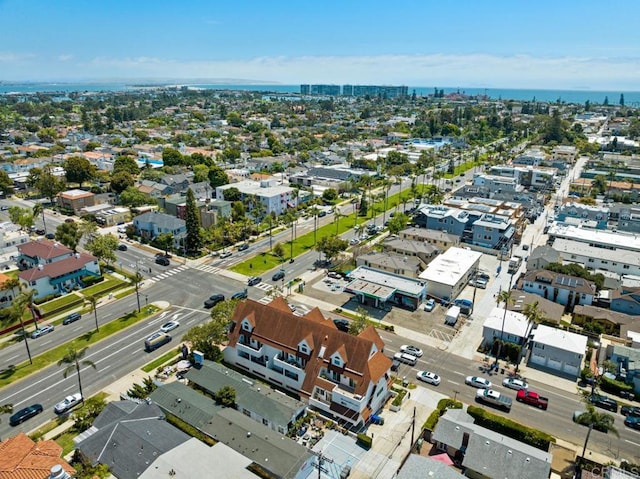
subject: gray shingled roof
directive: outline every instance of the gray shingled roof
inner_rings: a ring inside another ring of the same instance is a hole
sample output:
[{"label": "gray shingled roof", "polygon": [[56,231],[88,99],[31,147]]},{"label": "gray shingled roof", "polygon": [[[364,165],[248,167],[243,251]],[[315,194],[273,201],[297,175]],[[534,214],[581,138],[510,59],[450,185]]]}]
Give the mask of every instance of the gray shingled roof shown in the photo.
[{"label": "gray shingled roof", "polygon": [[242,414],[234,409],[225,408],[214,417],[211,423],[203,429],[207,434],[245,456],[263,468],[284,479],[293,479],[301,469],[304,463],[312,457],[311,453],[303,446]]},{"label": "gray shingled roof", "polygon": [[236,392],[236,402],[239,408],[245,407],[260,416],[280,425],[287,425],[296,414],[305,408],[305,403],[273,390],[267,385],[255,382],[249,379],[241,374],[213,361],[205,361],[200,369],[192,369],[186,374],[186,378],[207,391],[215,392],[224,386],[232,386]]},{"label": "gray shingled roof", "polygon": [[455,469],[443,463],[430,458],[414,454],[411,454],[402,467],[395,479],[421,479],[425,478],[444,479],[465,479],[466,476],[460,473]]},{"label": "gray shingled roof", "polygon": [[175,230],[183,228],[185,225],[185,221],[176,217],[167,214],[154,211],[151,211],[138,216],[134,218],[134,221],[146,223],[154,223],[159,229],[168,230]]},{"label": "gray shingled roof", "polygon": [[[131,413],[109,424],[102,427],[96,432],[79,443],[77,447],[95,464],[99,463],[106,464],[114,475],[120,479],[135,479],[151,465],[158,456],[187,441],[191,437],[163,420],[164,415],[157,405],[143,403],[137,404]],[[106,415],[120,416],[122,409],[110,402],[105,410],[111,407],[119,408],[120,412],[109,411]]]},{"label": "gray shingled roof", "polygon": [[200,429],[213,418],[222,407],[216,404],[214,400],[202,394],[179,382],[171,382],[159,387],[149,396],[150,400],[157,404],[163,410],[174,415],[185,422]]}]

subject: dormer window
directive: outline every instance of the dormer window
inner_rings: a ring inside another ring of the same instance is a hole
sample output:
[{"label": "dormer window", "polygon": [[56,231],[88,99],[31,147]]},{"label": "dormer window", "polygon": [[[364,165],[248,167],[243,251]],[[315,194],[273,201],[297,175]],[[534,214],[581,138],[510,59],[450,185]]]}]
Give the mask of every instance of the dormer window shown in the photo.
[{"label": "dormer window", "polygon": [[300,344],[299,347],[299,351],[305,354],[308,354],[308,349],[306,345],[307,344]]},{"label": "dormer window", "polygon": [[242,329],[249,332],[252,330],[251,325],[248,320],[243,320],[242,325]]},{"label": "dormer window", "polygon": [[332,360],[332,364],[336,366],[341,367],[343,364],[342,360],[340,356],[336,355],[337,356],[333,356]]}]

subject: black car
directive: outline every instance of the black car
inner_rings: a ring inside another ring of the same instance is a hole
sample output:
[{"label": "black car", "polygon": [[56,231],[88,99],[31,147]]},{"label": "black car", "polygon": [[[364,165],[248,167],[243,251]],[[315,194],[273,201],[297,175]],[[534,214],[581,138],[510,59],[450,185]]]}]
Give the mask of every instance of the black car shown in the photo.
[{"label": "black car", "polygon": [[234,293],[231,297],[231,299],[247,299],[248,296],[246,288],[244,291]]},{"label": "black car", "polygon": [[62,323],[63,325],[67,325],[72,323],[81,319],[81,314],[77,312],[69,314],[67,317],[66,316]]},{"label": "black car", "polygon": [[37,229],[36,228],[35,233],[39,235],[44,235],[46,233],[44,229]]},{"label": "black car", "polygon": [[638,417],[640,417],[640,407],[625,405],[627,406],[622,406],[620,413],[625,416]]},{"label": "black car", "polygon": [[592,395],[589,399],[594,406],[598,407],[614,412],[618,412],[618,403],[614,400],[608,397],[604,396],[596,395]]},{"label": "black car", "polygon": [[243,245],[238,246],[237,250],[240,251],[244,251],[248,249],[249,248],[249,244],[245,243],[241,244]]},{"label": "black car", "polygon": [[285,277],[285,273],[282,271],[278,271],[272,276],[272,280],[275,281],[281,280]]},{"label": "black car", "polygon": [[171,254],[167,253],[156,253],[155,258],[164,257],[170,259],[172,257]]},{"label": "black car", "polygon": [[127,251],[128,249],[127,245],[123,244],[119,244],[117,249],[120,251]]},{"label": "black car", "polygon": [[348,321],[344,319],[340,319],[336,318],[337,319],[333,319],[333,323],[334,323],[338,330],[345,332],[349,332],[349,321]]},{"label": "black car", "polygon": [[47,233],[45,236],[46,239],[53,240],[55,237],[56,236],[52,233]]},{"label": "black car", "polygon": [[624,422],[625,426],[638,430],[640,430],[640,417],[630,416],[625,418]]},{"label": "black car", "polygon": [[398,371],[399,367],[400,369],[401,364],[397,359],[393,359],[391,367],[391,370],[394,372]]},{"label": "black car", "polygon": [[20,410],[15,413],[10,417],[9,422],[10,426],[16,426],[29,419],[43,412],[43,406],[40,404],[34,404]]},{"label": "black car", "polygon": [[255,277],[250,277],[247,282],[248,286],[253,286],[258,284],[263,281],[261,277],[253,276]]},{"label": "black car", "polygon": [[155,258],[155,263],[164,266],[169,266],[170,264],[170,260],[164,256],[159,256]]},{"label": "black car", "polygon": [[204,302],[205,309],[206,308],[211,308],[218,304],[219,303],[225,300],[225,296],[221,294],[215,294],[211,296]]}]

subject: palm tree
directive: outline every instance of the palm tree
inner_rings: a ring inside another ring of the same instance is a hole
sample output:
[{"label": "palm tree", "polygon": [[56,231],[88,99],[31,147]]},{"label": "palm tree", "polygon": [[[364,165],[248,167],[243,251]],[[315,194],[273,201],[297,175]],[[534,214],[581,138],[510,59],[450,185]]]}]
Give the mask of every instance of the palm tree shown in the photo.
[{"label": "palm tree", "polygon": [[539,309],[539,303],[540,302],[536,301],[532,303],[526,304],[523,310],[523,314],[527,319],[527,325],[526,332],[520,355],[520,356],[516,365],[515,371],[517,374],[519,367],[520,362],[522,359],[523,355],[526,351],[529,336],[534,325],[534,324],[538,324],[544,319],[544,315]]},{"label": "palm tree", "polygon": [[23,315],[26,302],[26,299],[21,293],[15,300],[12,306],[12,310],[11,312],[13,317],[18,319],[20,323],[21,327],[22,336],[25,342],[25,345],[30,364],[32,364],[32,359],[28,343],[28,336],[25,330],[23,318]]},{"label": "palm tree", "polygon": [[513,302],[510,294],[510,290],[502,290],[498,295],[497,299],[497,303],[504,303],[504,312],[502,321],[500,337],[500,341],[498,344],[498,348],[494,364],[497,366],[499,358],[501,353],[501,349],[503,341],[504,331],[505,322],[508,309],[507,305]]},{"label": "palm tree", "polygon": [[584,458],[590,437],[591,432],[594,428],[606,432],[612,432],[617,437],[619,437],[619,433],[614,424],[614,417],[610,414],[596,410],[595,406],[589,402],[588,396],[583,396],[583,400],[586,406],[586,411],[577,417],[575,421],[580,424],[588,426],[588,429],[583,448],[582,454],[582,458]]},{"label": "palm tree", "polygon": [[[17,277],[11,277],[0,285],[1,290],[4,294],[3,293],[4,300],[3,298],[2,304],[7,302],[7,293],[9,293],[8,301],[13,302],[20,290],[21,284]],[[18,293],[15,293],[17,289]]]},{"label": "palm tree", "polygon": [[94,295],[90,295],[86,297],[85,298],[85,302],[89,304],[90,304],[92,310],[94,314],[96,328],[96,332],[99,332],[99,329],[97,311],[96,307],[97,305],[97,297]]},{"label": "palm tree", "polygon": [[28,291],[23,291],[16,297],[15,301],[19,303],[23,312],[26,307],[30,310],[32,317],[33,322],[37,330],[38,328],[37,317],[36,312],[33,301],[34,300],[35,292],[34,290],[26,290]]},{"label": "palm tree", "polygon": [[335,223],[336,221],[336,235],[338,235],[339,229],[339,222],[340,218],[344,216],[340,211],[339,207],[335,206],[333,208],[334,218]]},{"label": "palm tree", "polygon": [[318,206],[314,206],[310,209],[310,213],[313,215],[314,219],[314,248],[317,243],[317,230],[318,224],[317,226],[318,220],[318,215],[320,211],[317,207]]},{"label": "palm tree", "polygon": [[383,221],[383,225],[386,221],[386,214],[388,206],[388,195],[393,182],[387,179],[383,181],[384,195],[384,200]]},{"label": "palm tree", "polygon": [[42,203],[36,203],[33,207],[33,216],[36,217],[39,215],[42,215],[43,227],[46,235],[47,231],[47,230],[45,218],[45,212]]},{"label": "palm tree", "polygon": [[13,412],[13,405],[11,404],[3,404],[5,405],[0,405],[0,415],[3,414],[9,414]]},{"label": "palm tree", "polygon": [[75,370],[78,376],[79,390],[83,403],[84,401],[84,397],[82,387],[80,371],[80,365],[89,366],[97,369],[96,365],[91,361],[82,359],[86,353],[88,348],[85,348],[79,351],[75,349],[70,348],[65,356],[58,361],[58,366],[66,365],[62,375],[66,378],[69,374]]}]

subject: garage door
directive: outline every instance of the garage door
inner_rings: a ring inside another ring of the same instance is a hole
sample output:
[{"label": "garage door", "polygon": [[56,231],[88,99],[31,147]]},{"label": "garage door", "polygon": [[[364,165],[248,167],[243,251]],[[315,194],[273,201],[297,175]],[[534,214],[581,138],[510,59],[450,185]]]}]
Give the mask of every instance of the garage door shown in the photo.
[{"label": "garage door", "polygon": [[532,353],[530,357],[530,362],[534,364],[545,365],[547,359],[543,356]]},{"label": "garage door", "polygon": [[567,364],[565,364],[564,368],[564,372],[565,372],[574,376],[577,376],[578,374],[578,367],[573,365]]},{"label": "garage door", "polygon": [[549,358],[547,365],[550,368],[558,370],[562,370],[563,366],[562,362],[554,358]]}]

